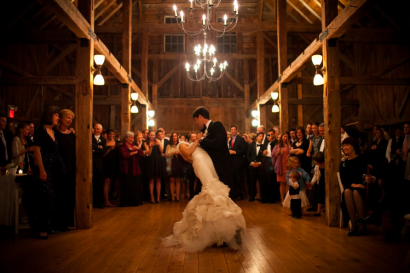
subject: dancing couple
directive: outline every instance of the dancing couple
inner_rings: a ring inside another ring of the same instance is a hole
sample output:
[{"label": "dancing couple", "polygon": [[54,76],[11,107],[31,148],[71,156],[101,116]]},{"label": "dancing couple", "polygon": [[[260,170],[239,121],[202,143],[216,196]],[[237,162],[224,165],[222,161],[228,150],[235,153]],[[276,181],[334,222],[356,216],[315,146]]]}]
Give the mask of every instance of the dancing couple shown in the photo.
[{"label": "dancing couple", "polygon": [[202,191],[190,201],[184,211],[182,220],[174,224],[172,235],[164,239],[164,246],[176,246],[188,252],[199,252],[206,248],[215,244],[219,246],[226,245],[236,250],[240,248],[242,241],[241,237],[246,227],[245,219],[242,214],[242,210],[235,204],[229,196],[229,192],[232,184],[233,174],[233,169],[230,156],[227,145],[227,137],[225,129],[222,123],[218,121],[214,122],[210,120],[209,111],[204,107],[198,107],[193,114],[193,119],[196,126],[202,131],[197,136],[196,141],[190,144],[182,141],[178,146],[180,153],[185,160],[192,163],[196,175],[202,183]]}]

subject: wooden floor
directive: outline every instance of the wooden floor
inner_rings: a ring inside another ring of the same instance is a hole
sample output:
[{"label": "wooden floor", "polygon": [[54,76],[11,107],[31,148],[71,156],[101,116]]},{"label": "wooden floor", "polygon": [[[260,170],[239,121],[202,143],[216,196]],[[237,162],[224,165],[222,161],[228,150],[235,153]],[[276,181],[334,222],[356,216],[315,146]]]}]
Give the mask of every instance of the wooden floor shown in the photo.
[{"label": "wooden floor", "polygon": [[340,272],[410,272],[409,268],[404,267],[403,262],[410,246],[407,242],[391,244],[385,243],[377,227],[373,226],[369,227],[369,235],[361,237],[347,237],[347,229],[327,228],[324,217],[306,216],[299,220],[292,219],[279,204],[261,204],[257,202],[239,201],[238,205],[242,207],[247,224],[247,230],[243,239],[244,244],[241,250],[235,252],[229,248],[211,247],[200,253],[187,253],[175,248],[163,248],[161,238],[171,234],[173,223],[181,218],[181,213],[187,202],[173,203],[165,202],[156,205],[146,204],[140,207],[130,208],[107,208],[94,210],[94,227],[90,230],[75,230],[51,236],[45,241],[32,238],[27,230],[15,237],[2,238],[0,242],[0,272],[110,272],[193,272]]}]

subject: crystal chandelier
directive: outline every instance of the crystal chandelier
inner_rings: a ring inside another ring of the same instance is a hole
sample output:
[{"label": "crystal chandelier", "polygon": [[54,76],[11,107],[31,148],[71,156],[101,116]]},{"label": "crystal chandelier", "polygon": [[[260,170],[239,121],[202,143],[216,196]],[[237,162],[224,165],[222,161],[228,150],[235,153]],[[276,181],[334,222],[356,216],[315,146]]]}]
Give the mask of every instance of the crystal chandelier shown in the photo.
[{"label": "crystal chandelier", "polygon": [[[223,17],[223,28],[217,28],[211,25],[211,21],[212,15],[216,8],[220,6],[221,0],[189,0],[190,4],[190,11],[189,15],[192,22],[198,28],[195,30],[188,30],[185,28],[186,18],[184,11],[181,10],[178,16],[178,11],[175,4],[173,8],[178,26],[188,35],[194,35],[203,34],[204,38],[204,42],[202,46],[199,44],[195,46],[194,51],[196,62],[191,65],[188,61],[185,66],[188,78],[194,81],[200,81],[206,78],[210,81],[217,81],[222,77],[226,70],[228,64],[226,60],[218,63],[218,61],[215,55],[216,49],[212,44],[208,45],[206,41],[208,31],[214,31],[216,37],[222,37],[227,32],[231,31],[236,26],[239,6],[238,5],[237,0],[234,1],[233,6],[233,11],[234,17],[230,18],[225,14]],[[196,6],[206,10],[206,14],[202,14],[202,25],[200,26],[193,17],[193,12],[194,2]]]}]

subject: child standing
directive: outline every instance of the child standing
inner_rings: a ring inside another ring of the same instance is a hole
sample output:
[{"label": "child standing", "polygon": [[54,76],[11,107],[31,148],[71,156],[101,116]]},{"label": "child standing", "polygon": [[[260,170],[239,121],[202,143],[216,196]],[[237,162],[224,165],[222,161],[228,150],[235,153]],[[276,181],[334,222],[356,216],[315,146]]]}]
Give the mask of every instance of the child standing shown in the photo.
[{"label": "child standing", "polygon": [[296,171],[292,171],[289,176],[289,182],[290,186],[289,188],[290,204],[290,208],[292,212],[292,217],[296,219],[300,219],[301,217],[301,204],[300,189],[299,180],[301,177],[300,173]]},{"label": "child standing", "polygon": [[[289,158],[287,167],[288,171],[286,175],[286,179],[289,189],[284,202],[283,206],[292,209],[291,205],[291,200],[300,200],[292,203],[296,203],[295,204],[299,202],[300,209],[309,206],[308,199],[305,192],[305,188],[306,182],[310,182],[310,177],[308,173],[300,167],[300,164],[298,158],[294,156]],[[299,215],[294,215],[292,210],[292,216],[297,219],[301,218],[301,213],[299,209]],[[295,172],[299,174],[295,177],[292,173],[296,173]],[[296,190],[295,187],[296,187],[295,181],[299,187]],[[292,179],[290,176],[292,175]]]}]

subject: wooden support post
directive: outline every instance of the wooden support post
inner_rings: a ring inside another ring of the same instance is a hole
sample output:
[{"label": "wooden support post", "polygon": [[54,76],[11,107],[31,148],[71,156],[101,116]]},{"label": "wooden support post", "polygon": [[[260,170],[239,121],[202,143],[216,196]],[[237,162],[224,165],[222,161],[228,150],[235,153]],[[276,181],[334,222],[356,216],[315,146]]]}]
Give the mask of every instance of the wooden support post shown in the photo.
[{"label": "wooden support post", "polygon": [[251,132],[251,116],[249,111],[248,111],[250,104],[250,93],[249,74],[249,63],[248,59],[243,61],[244,79],[244,105],[247,110],[245,113],[245,128],[244,132],[248,133]]},{"label": "wooden support post", "polygon": [[[123,66],[128,73],[130,78],[132,74],[131,58],[132,54],[132,0],[123,0],[123,6],[122,10],[123,20],[122,46],[122,60]],[[123,84],[121,92],[121,133],[120,137],[124,136],[125,133],[130,130],[130,101],[131,83],[131,79],[129,84]]]},{"label": "wooden support post", "polygon": [[[92,227],[92,180],[92,151],[91,134],[93,106],[93,74],[90,69],[93,65],[94,45],[94,40],[82,39],[77,39],[76,62],[76,78],[77,80],[75,94],[75,111],[77,118],[75,125],[76,137],[76,167],[77,171],[76,178],[76,225],[77,229],[88,229]],[[94,28],[94,5],[93,0],[79,2],[78,8],[84,17],[90,23],[92,31]]]},{"label": "wooden support post", "polygon": [[[297,124],[299,127],[303,127],[304,126],[303,113],[303,105],[298,105],[297,108]],[[301,84],[297,84],[298,99],[302,99],[303,97],[303,85]],[[301,77],[302,72],[298,72],[298,77]]]},{"label": "wooden support post", "polygon": [[[287,0],[277,0],[277,24],[278,28],[277,32],[278,44],[278,72],[280,76],[287,67],[287,24],[286,19],[287,15],[286,10]],[[285,84],[279,84],[279,103],[280,101],[279,123],[280,131],[285,132],[289,130],[289,121],[288,90]]]},{"label": "wooden support post", "polygon": [[141,63],[141,84],[142,92],[148,99],[148,33],[144,32],[143,31],[142,38],[142,49],[141,56],[142,54]]},{"label": "wooden support post", "polygon": [[[158,85],[156,84],[152,84],[152,105],[153,109],[151,110],[155,110],[157,116],[158,113],[157,111],[158,99]],[[155,122],[155,126],[154,126],[150,129],[156,130],[157,128],[157,122]],[[156,121],[159,119],[155,118]]]},{"label": "wooden support post", "polygon": [[110,121],[109,125],[110,127],[108,128],[115,128],[116,114],[116,105],[110,105]]},{"label": "wooden support post", "polygon": [[[263,32],[259,31],[256,38],[257,42],[257,97],[260,97],[265,91],[265,54],[264,39]],[[262,112],[260,112],[260,123],[266,126],[266,113],[264,110],[262,114]]]},{"label": "wooden support post", "polygon": [[[334,39],[325,39],[323,42],[323,64],[326,69],[324,74],[323,103],[326,147],[325,152],[326,208],[326,221],[328,226],[334,227],[339,226],[340,220],[340,208],[341,196],[337,176],[339,169],[341,159],[340,155],[341,135],[340,137],[341,119],[340,88],[340,75],[339,52],[338,41]],[[325,29],[330,22],[337,16],[337,0],[324,0],[322,3],[322,29]]]}]

